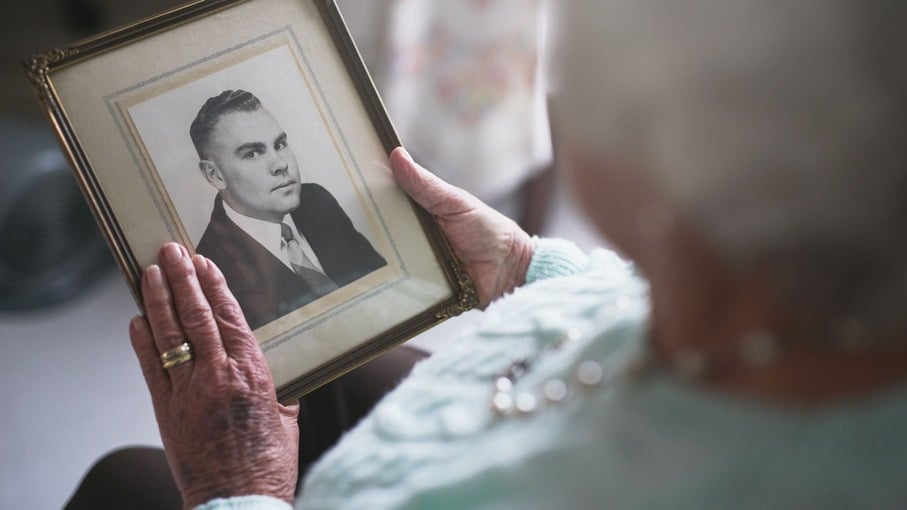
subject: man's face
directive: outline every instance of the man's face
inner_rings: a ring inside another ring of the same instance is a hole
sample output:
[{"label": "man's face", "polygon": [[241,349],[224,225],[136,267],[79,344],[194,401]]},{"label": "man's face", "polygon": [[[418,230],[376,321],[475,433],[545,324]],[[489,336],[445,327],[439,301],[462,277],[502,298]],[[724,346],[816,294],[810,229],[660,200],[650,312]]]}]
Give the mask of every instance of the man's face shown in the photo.
[{"label": "man's face", "polygon": [[233,112],[222,116],[214,127],[207,148],[209,160],[201,162],[201,168],[206,177],[219,191],[224,200],[236,211],[247,216],[271,222],[281,222],[284,216],[299,205],[300,178],[297,161],[287,142],[287,136],[272,115],[263,108],[250,112]]}]

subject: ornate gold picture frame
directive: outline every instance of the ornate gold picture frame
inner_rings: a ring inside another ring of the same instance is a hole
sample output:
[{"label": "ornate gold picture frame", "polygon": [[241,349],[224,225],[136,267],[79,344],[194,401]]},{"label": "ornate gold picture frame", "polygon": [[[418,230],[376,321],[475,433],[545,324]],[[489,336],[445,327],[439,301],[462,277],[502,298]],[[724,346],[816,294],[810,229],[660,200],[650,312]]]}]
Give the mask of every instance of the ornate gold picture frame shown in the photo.
[{"label": "ornate gold picture frame", "polygon": [[266,355],[282,402],[294,399],[440,321],[476,306],[475,291],[430,215],[413,204],[395,184],[389,170],[388,155],[400,143],[333,0],[203,0],[64,48],[33,56],[25,62],[28,77],[139,305],[141,270],[154,262],[161,244],[175,240],[219,263]]}]

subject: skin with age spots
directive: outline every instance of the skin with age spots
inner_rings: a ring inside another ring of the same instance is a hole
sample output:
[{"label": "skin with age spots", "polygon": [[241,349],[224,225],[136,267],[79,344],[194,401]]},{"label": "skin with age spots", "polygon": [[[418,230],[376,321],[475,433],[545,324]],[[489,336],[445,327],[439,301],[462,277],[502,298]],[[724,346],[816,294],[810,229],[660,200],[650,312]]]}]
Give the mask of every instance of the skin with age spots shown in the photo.
[{"label": "skin with age spots", "polygon": [[525,281],[525,275],[534,252],[534,246],[529,235],[510,219],[498,213],[468,193],[443,181],[416,163],[403,148],[397,148],[391,153],[390,160],[395,179],[411,198],[434,215],[461,262],[475,284],[481,308],[485,308],[491,301],[510,292]]},{"label": "skin with age spots", "polygon": [[[298,406],[283,406],[276,402],[273,381],[262,353],[219,269],[199,254],[191,258],[185,248],[169,242],[160,252],[160,265],[151,265],[142,277],[142,292],[147,318],[135,317],[130,325],[130,336],[147,381],[170,467],[188,509],[215,498],[242,495],[267,494],[291,502],[297,482]],[[160,363],[159,354],[189,339],[195,355],[190,362],[165,370]]]}]

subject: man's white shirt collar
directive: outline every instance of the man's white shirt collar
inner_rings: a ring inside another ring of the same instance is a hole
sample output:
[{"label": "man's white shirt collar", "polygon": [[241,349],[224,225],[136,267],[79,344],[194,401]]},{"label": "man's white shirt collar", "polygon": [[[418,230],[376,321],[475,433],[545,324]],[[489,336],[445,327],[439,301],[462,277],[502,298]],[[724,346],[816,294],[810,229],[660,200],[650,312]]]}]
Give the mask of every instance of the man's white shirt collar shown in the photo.
[{"label": "man's white shirt collar", "polygon": [[[228,218],[240,228],[265,248],[288,268],[293,271],[286,250],[282,249],[282,243],[281,224],[270,222],[249,217],[237,212],[223,200],[224,209]],[[323,268],[308,241],[299,232],[291,217],[288,213],[283,220],[291,229],[296,237],[303,252],[323,274]]]}]

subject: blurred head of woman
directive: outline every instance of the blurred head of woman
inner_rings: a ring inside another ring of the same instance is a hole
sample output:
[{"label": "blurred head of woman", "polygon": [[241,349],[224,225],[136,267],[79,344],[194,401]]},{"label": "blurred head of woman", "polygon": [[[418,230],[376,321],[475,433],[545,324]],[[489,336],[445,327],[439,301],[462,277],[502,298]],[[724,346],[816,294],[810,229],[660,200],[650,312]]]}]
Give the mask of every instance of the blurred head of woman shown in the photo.
[{"label": "blurred head of woman", "polygon": [[[638,265],[651,282],[653,305],[652,342],[665,357],[696,349],[708,360],[751,337],[767,338],[778,362],[769,364],[777,382],[788,364],[802,371],[804,364],[832,363],[834,375],[842,372],[835,359],[850,360],[904,347],[907,318],[902,303],[907,291],[907,76],[907,8],[903,2],[850,0],[765,1],[661,0],[572,0],[560,12],[560,43],[554,54],[554,116],[561,154],[565,155],[580,200],[603,233]],[[725,379],[753,370],[753,363],[724,356]],[[887,380],[902,378],[905,370],[893,367]]]}]

